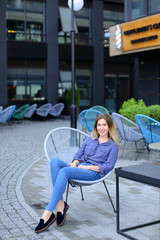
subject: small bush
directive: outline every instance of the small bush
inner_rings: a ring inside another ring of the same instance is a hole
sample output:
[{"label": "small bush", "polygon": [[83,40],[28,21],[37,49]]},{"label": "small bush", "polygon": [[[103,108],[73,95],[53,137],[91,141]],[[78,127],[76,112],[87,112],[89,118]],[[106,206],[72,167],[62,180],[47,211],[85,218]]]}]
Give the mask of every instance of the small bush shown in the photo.
[{"label": "small bush", "polygon": [[137,104],[136,100],[133,98],[132,98],[128,100],[123,102],[123,103],[120,110],[119,111],[120,114],[122,114],[121,111],[123,112],[123,110],[129,107]]},{"label": "small bush", "polygon": [[132,106],[131,106],[123,110],[123,111],[121,110],[120,114],[134,122],[135,122],[135,115],[137,114],[141,114],[149,116],[149,111],[147,107],[142,105],[134,105]]},{"label": "small bush", "polygon": [[132,98],[128,100],[123,102],[121,109],[119,111],[120,114],[134,122],[135,122],[135,115],[138,114],[143,114],[149,116],[149,111],[146,106],[143,100],[142,99],[137,101],[133,98]]},{"label": "small bush", "polygon": [[160,105],[152,105],[148,107],[147,107],[149,111],[149,116],[154,119],[160,122]]},{"label": "small bush", "polygon": [[135,122],[135,115],[137,114],[141,114],[146,115],[160,122],[160,105],[152,105],[147,107],[142,99],[137,101],[133,98],[132,98],[128,100],[123,102],[121,109],[119,109],[119,113],[125,117],[129,119],[134,122]]},{"label": "small bush", "polygon": [[[78,108],[80,105],[80,92],[78,87],[76,90],[75,88],[75,104]],[[67,100],[67,105],[70,106],[72,105],[72,90],[70,89],[69,88],[66,96]]]}]

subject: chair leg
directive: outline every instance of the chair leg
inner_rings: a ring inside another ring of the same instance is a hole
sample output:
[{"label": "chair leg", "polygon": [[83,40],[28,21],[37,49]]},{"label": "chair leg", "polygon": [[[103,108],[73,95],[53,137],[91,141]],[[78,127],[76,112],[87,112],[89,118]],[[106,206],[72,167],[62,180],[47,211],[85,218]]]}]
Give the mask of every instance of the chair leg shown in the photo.
[{"label": "chair leg", "polygon": [[137,143],[136,141],[135,144],[136,150],[138,153]]},{"label": "chair leg", "polygon": [[126,143],[126,141],[124,141],[124,144],[121,156],[122,158],[124,150]]},{"label": "chair leg", "polygon": [[[67,203],[69,191],[69,183],[70,185],[69,181],[67,184],[66,197],[66,203]],[[82,186],[80,186],[80,188],[82,200],[83,202],[84,198],[82,188]]]},{"label": "chair leg", "polygon": [[107,193],[112,206],[115,213],[116,213],[116,210],[110,195],[106,185],[104,180],[103,182]]},{"label": "chair leg", "polygon": [[[140,148],[140,152],[138,152],[138,148],[137,147],[137,152],[138,154],[136,158],[135,157],[135,162],[137,160],[142,150],[144,149],[145,145],[146,145],[148,152],[150,151],[147,143],[147,146],[145,141],[144,139],[144,144],[142,148],[141,150]],[[135,141],[136,147],[137,145]]]},{"label": "chair leg", "polygon": [[82,190],[82,186],[80,186],[81,195],[82,197],[82,201],[84,201],[83,191]]},{"label": "chair leg", "polygon": [[66,202],[67,204],[69,190],[69,183],[68,181],[67,185],[66,198]]}]

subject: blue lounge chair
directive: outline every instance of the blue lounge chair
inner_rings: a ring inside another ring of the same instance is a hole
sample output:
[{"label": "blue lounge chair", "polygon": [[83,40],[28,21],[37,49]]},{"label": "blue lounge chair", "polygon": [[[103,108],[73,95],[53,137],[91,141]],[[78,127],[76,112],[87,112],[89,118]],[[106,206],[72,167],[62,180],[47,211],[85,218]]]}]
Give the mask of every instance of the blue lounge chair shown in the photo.
[{"label": "blue lounge chair", "polygon": [[90,132],[92,132],[94,125],[96,119],[99,114],[101,114],[101,112],[93,109],[86,109],[88,110],[83,110],[79,115],[79,121],[85,129],[86,130]]},{"label": "blue lounge chair", "polygon": [[30,118],[32,117],[36,109],[37,105],[38,104],[34,104],[32,105],[28,108],[26,113],[25,113],[24,117],[29,119]]},{"label": "blue lounge chair", "polygon": [[160,142],[160,122],[159,122],[156,120],[152,118],[145,115],[139,114],[138,113],[135,117],[135,119],[140,128],[141,131],[147,143],[148,144]]},{"label": "blue lounge chair", "polygon": [[58,103],[54,105],[53,105],[50,110],[49,113],[51,115],[55,117],[59,117],[64,108],[64,104],[62,103]]},{"label": "blue lounge chair", "polygon": [[12,105],[6,108],[0,112],[0,123],[5,123],[9,122],[12,116],[14,111],[15,111],[16,105]]},{"label": "blue lounge chair", "polygon": [[48,104],[45,104],[40,107],[36,110],[36,114],[44,118],[47,117],[52,106],[52,104],[50,103],[46,103]]},{"label": "blue lounge chair", "polygon": [[103,106],[97,105],[92,107],[89,109],[93,109],[101,112],[102,113],[107,113],[105,114],[109,115],[109,111]]}]

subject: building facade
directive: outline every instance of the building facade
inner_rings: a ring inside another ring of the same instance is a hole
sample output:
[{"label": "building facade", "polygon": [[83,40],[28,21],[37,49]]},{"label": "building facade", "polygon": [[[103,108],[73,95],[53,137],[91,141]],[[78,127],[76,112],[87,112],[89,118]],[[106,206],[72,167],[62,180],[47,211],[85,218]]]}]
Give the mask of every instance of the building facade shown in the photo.
[{"label": "building facade", "polygon": [[[110,27],[110,56],[129,56],[134,58],[133,71],[132,80],[133,78],[133,96],[137,99],[143,99],[146,105],[160,104],[160,1],[156,0],[126,0],[125,3],[125,22],[121,24]],[[116,32],[118,33],[116,37]]]},{"label": "building facade", "polygon": [[[37,102],[41,104],[48,102],[55,104],[60,96],[71,87],[71,13],[66,0],[7,0],[5,1],[0,1],[0,22],[1,26],[0,47],[0,105],[7,106],[13,104],[20,105]],[[131,97],[138,97],[136,85],[137,77],[140,73],[136,70],[138,65],[143,61],[134,56],[109,56],[109,46],[106,34],[110,26],[122,23],[129,20],[128,10],[129,6],[122,0],[85,0],[83,8],[75,13],[75,64],[76,86],[80,91],[80,108],[83,109],[96,105],[104,105],[110,112],[117,111],[120,107],[123,101]]]}]

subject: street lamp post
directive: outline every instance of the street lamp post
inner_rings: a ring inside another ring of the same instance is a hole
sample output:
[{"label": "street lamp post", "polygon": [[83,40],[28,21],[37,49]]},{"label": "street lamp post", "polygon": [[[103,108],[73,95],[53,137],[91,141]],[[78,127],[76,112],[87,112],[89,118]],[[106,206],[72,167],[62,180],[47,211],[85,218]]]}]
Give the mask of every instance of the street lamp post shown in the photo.
[{"label": "street lamp post", "polygon": [[83,6],[84,3],[83,0],[68,0],[68,5],[71,10],[71,58],[72,72],[71,76],[72,82],[72,97],[71,114],[71,126],[72,128],[76,128],[77,126],[76,106],[75,103],[75,36],[74,19],[74,11],[76,11],[80,10]]}]

